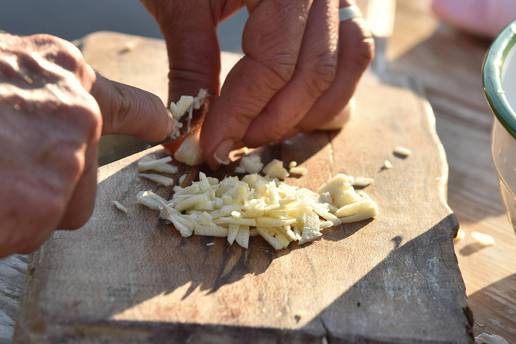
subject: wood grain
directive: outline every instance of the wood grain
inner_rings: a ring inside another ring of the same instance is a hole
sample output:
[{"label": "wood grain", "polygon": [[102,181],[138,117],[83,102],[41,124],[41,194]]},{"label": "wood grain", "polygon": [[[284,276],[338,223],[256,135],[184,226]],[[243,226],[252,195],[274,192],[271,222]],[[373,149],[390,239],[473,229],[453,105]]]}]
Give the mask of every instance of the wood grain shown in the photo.
[{"label": "wood grain", "polygon": [[[342,131],[298,136],[264,153],[287,160],[296,160],[309,169],[309,175],[289,182],[315,188],[337,171],[372,177],[377,181],[367,191],[380,204],[381,214],[377,219],[327,230],[321,240],[308,245],[275,252],[261,238],[253,238],[248,251],[227,245],[226,240],[200,237],[183,239],[169,226],[159,222],[156,214],[135,204],[136,191],[157,187],[137,178],[134,161],[143,155],[155,152],[156,148],[100,168],[97,202],[93,217],[81,231],[58,232],[34,257],[16,338],[16,343],[124,343],[189,341],[199,343],[279,342],[310,343],[326,338],[330,342],[397,343],[471,343],[471,320],[451,239],[459,225],[445,202],[447,168],[444,153],[436,135],[431,110],[407,79],[379,79],[369,74],[357,91],[358,111]],[[392,156],[392,149],[401,143],[415,152],[409,159],[401,160]],[[89,38],[99,46],[124,37],[103,33]],[[117,199],[129,208],[129,216],[118,213],[109,203]],[[386,158],[392,160],[394,168],[383,172],[380,168]],[[141,54],[154,54],[155,46],[140,45]],[[157,188],[157,192],[168,197],[170,190]],[[140,77],[155,78],[151,73]]]}]

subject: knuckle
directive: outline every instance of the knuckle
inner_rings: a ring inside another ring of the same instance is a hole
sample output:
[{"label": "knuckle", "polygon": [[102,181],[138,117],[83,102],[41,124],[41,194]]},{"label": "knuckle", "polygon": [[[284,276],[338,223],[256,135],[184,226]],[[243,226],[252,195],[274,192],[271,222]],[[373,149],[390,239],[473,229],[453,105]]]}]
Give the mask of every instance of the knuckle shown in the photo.
[{"label": "knuckle", "polygon": [[269,61],[265,61],[263,64],[276,75],[282,84],[288,83],[291,79],[295,71],[296,64],[296,60],[287,56],[282,57],[277,57]]},{"label": "knuckle", "polygon": [[74,118],[75,123],[78,125],[80,130],[90,139],[96,138],[97,134],[102,124],[102,119],[101,115],[87,104],[82,104],[82,102],[78,102],[75,104],[69,106],[66,110],[75,115]]},{"label": "knuckle", "polygon": [[80,62],[74,54],[67,50],[59,49],[61,50],[55,50],[49,51],[44,55],[47,59],[64,68],[70,71],[74,72],[80,69],[82,64]]},{"label": "knuckle", "polygon": [[66,206],[66,202],[63,194],[59,193],[50,193],[48,196],[38,202],[39,204],[33,206],[40,208],[39,209],[39,214],[36,212],[36,216],[42,219],[42,227],[46,228],[50,228],[54,227],[57,222],[63,214],[65,210]]},{"label": "knuckle", "polygon": [[268,141],[271,142],[275,143],[281,141],[287,131],[283,128],[279,126],[272,126],[267,136],[268,136]]},{"label": "knuckle", "polygon": [[53,44],[57,44],[60,40],[58,37],[48,34],[42,33],[38,33],[40,34],[36,34],[25,37],[30,40],[39,45]]},{"label": "knuckle", "polygon": [[[63,154],[62,161],[59,166],[62,168],[62,173],[70,180],[77,180],[82,173],[84,169],[85,162],[83,156],[74,151],[74,152]],[[50,208],[55,208],[51,206]]]},{"label": "knuckle", "polygon": [[308,92],[312,97],[317,97],[325,91],[331,85],[334,80],[336,74],[337,66],[335,59],[327,57],[317,59],[317,60],[303,71],[303,79]]},{"label": "knuckle", "polygon": [[369,64],[372,60],[374,56],[374,40],[372,36],[366,31],[362,36],[360,40],[355,44],[354,52],[351,63],[360,68],[365,69]]},{"label": "knuckle", "polygon": [[73,70],[77,70],[84,64],[84,60],[82,54],[74,44],[58,37],[46,34],[37,34],[28,37],[35,45],[41,47],[45,52],[44,56],[52,60],[57,64],[67,69]]}]

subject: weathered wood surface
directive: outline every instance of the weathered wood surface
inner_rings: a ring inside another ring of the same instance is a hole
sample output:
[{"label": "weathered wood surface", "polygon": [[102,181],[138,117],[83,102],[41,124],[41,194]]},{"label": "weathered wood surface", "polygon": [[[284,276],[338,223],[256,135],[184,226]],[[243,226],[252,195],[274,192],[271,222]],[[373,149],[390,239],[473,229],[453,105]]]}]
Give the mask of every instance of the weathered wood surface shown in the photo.
[{"label": "weathered wood surface", "polygon": [[[409,74],[421,82],[436,115],[437,130],[447,153],[450,170],[448,201],[467,235],[465,240],[459,241],[455,245],[461,271],[464,278],[469,299],[475,318],[475,333],[487,332],[501,335],[511,343],[516,343],[516,237],[507,218],[499,193],[498,182],[491,155],[491,130],[493,119],[482,92],[481,69],[483,59],[490,41],[481,40],[439,23],[428,10],[423,1],[397,0],[397,13],[393,35],[389,40],[387,55],[388,59],[387,65],[391,72]],[[491,235],[497,242],[494,246],[487,247],[476,244],[469,234],[475,230]]]},{"label": "weathered wood surface", "polygon": [[0,344],[10,344],[13,335],[16,316],[18,312],[18,306],[19,298],[22,293],[25,279],[25,274],[28,264],[28,260],[26,256],[19,255],[15,255],[0,259]]},{"label": "weathered wood surface", "polygon": [[[100,171],[96,211],[88,224],[78,232],[58,232],[34,257],[17,334],[17,343],[112,343],[191,341],[208,343],[267,342],[312,342],[326,338],[331,342],[408,343],[468,343],[472,341],[463,281],[458,269],[451,239],[458,224],[445,202],[447,167],[442,148],[435,133],[432,113],[425,100],[409,88],[407,80],[399,80],[392,86],[369,75],[358,90],[358,112],[341,133],[321,133],[297,137],[270,151],[285,161],[296,160],[309,169],[309,175],[292,182],[314,188],[338,171],[374,177],[377,182],[367,190],[380,205],[381,215],[375,220],[328,230],[321,240],[306,246],[275,252],[259,238],[254,238],[248,251],[228,246],[224,240],[199,237],[183,239],[170,227],[159,223],[156,214],[136,205],[134,197],[137,191],[157,187],[137,179],[133,162],[144,153],[104,166]],[[398,143],[410,147],[415,153],[405,161],[392,157],[392,150]],[[122,41],[119,35],[99,34],[89,38],[101,48],[111,42]],[[141,45],[139,54],[155,57],[166,50],[155,43]],[[129,207],[130,215],[119,214],[109,203],[117,199]],[[160,69],[144,68],[141,77],[161,81],[152,71],[167,69],[163,64]],[[129,74],[106,70],[105,75],[123,80]],[[392,170],[379,170],[386,158],[395,164]],[[133,80],[132,84],[141,85],[149,81]],[[163,88],[155,91],[163,96]]]}]

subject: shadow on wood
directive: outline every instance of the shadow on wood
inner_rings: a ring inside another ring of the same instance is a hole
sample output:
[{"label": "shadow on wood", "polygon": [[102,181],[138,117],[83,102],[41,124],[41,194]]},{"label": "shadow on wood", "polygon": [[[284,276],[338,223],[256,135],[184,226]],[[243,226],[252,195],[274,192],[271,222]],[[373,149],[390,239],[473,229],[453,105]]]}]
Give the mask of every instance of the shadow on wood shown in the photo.
[{"label": "shadow on wood", "polygon": [[[175,246],[184,252],[186,260],[199,259],[195,254],[201,252],[202,264],[213,264],[218,277],[214,279],[196,274],[206,270],[192,266],[184,266],[190,270],[192,279],[178,281],[177,276],[163,275],[159,276],[169,281],[166,289],[122,290],[110,290],[109,296],[118,300],[108,314],[104,314],[105,321],[92,321],[87,317],[69,322],[67,318],[53,319],[52,327],[46,329],[45,337],[49,343],[57,341],[68,343],[92,343],[107,341],[111,343],[132,343],[145,342],[154,343],[177,342],[214,343],[242,343],[253,337],[253,342],[268,343],[312,343],[324,337],[331,343],[349,342],[378,343],[472,343],[471,329],[472,318],[463,296],[462,281],[456,272],[457,266],[448,264],[456,257],[443,255],[444,251],[452,255],[450,248],[449,228],[458,226],[454,216],[450,215],[423,234],[407,242],[401,241],[400,246],[392,249],[388,256],[354,284],[331,302],[314,317],[307,317],[302,313],[294,315],[297,325],[295,329],[261,328],[254,327],[183,323],[117,320],[117,316],[127,310],[159,295],[170,293],[181,285],[190,283],[205,288],[209,286],[216,287],[221,283],[220,278],[227,278],[223,283],[229,283],[243,274],[264,272],[276,255],[259,243],[254,242],[248,254],[237,248],[224,248],[224,253],[217,253],[206,247],[201,239],[190,245],[194,250],[185,249],[185,243]],[[268,264],[255,265],[254,255],[266,253],[268,257]],[[342,309],[354,309],[354,312],[341,312]],[[339,266],[341,262],[333,260],[332,264]],[[308,289],[306,298],[313,297]],[[368,260],[366,255],[357,259]],[[157,231],[160,238],[164,231]],[[385,303],[385,299],[397,301]],[[404,317],[396,316],[404,313]]]},{"label": "shadow on wood", "polygon": [[[470,306],[475,313],[475,335],[485,332],[502,336],[510,343],[516,343],[516,325],[515,321],[516,303],[516,272],[506,277],[479,290],[469,296],[469,300]],[[513,324],[508,326],[504,326],[504,324]],[[477,312],[482,308],[483,312]]]}]

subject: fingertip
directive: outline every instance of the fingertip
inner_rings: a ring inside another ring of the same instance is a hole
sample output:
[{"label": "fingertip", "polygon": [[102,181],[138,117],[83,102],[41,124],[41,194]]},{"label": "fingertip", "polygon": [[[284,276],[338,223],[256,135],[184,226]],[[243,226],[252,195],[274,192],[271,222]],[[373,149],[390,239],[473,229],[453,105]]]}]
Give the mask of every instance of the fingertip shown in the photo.
[{"label": "fingertip", "polygon": [[99,75],[97,75],[97,79],[90,92],[96,100],[100,108],[103,119],[103,123],[102,134],[124,134],[133,136],[148,141],[157,142],[161,141],[169,135],[174,128],[174,124],[167,109],[161,99],[157,96],[147,91],[128,85],[113,81]]},{"label": "fingertip", "polygon": [[148,116],[150,121],[151,117],[155,117],[154,119],[156,124],[153,131],[148,132],[151,137],[148,138],[149,141],[158,142],[163,140],[171,134],[174,130],[176,126],[176,122],[172,118],[170,113],[163,103],[160,98],[153,94],[149,93],[153,105],[148,108],[154,109],[155,116]]}]

